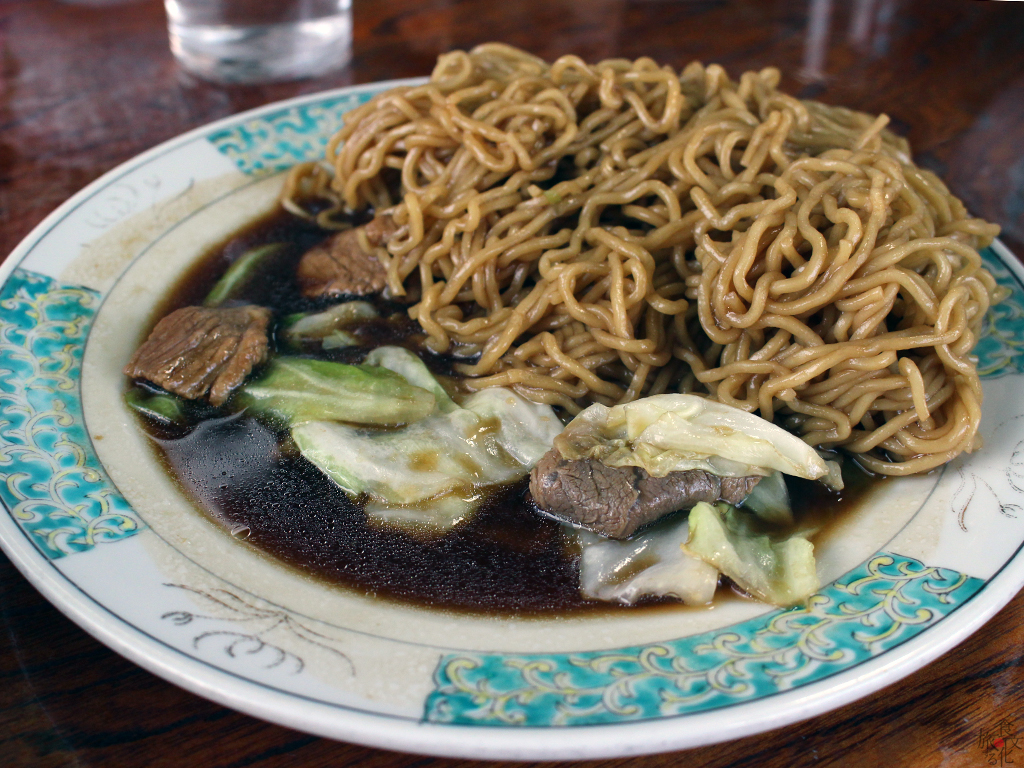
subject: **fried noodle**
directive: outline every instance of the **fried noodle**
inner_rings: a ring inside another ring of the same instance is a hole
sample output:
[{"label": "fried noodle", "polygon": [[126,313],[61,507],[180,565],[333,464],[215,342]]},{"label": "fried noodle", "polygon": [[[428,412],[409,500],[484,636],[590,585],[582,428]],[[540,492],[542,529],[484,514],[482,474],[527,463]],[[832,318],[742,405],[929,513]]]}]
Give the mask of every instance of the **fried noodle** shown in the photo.
[{"label": "fried noodle", "polygon": [[971,353],[990,303],[1001,298],[977,251],[997,236],[999,227],[971,216],[934,174],[913,164],[907,142],[884,128],[889,119],[793,98],[778,90],[779,71],[746,72],[734,83],[720,66],[693,63],[678,73],[647,58],[588,63],[567,55],[550,64],[509,46],[490,44],[441,56],[428,84],[390,89],[346,115],[344,128],[329,141],[325,162],[298,165],[289,176],[281,199],[290,210],[330,226],[339,212],[370,208],[391,214],[400,229],[376,254],[387,270],[389,295],[409,302],[432,350],[476,359],[457,366],[471,387],[508,386],[530,398],[577,412],[591,402],[618,403],[668,391],[697,392],[781,423],[822,448],[843,447],[876,473],[901,475],[925,471],[977,447],[982,391]]}]

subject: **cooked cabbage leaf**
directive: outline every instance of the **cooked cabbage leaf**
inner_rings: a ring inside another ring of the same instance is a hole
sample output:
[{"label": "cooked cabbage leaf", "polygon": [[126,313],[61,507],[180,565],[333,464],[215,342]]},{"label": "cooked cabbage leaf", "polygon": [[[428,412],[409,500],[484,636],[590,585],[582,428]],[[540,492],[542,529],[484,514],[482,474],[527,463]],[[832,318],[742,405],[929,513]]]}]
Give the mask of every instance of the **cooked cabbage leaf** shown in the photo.
[{"label": "cooked cabbage leaf", "polygon": [[711,505],[701,501],[689,512],[689,537],[683,551],[700,558],[726,575],[748,594],[763,601],[782,606],[791,605],[805,599],[817,590],[819,585],[812,546],[805,533],[797,532],[785,538],[772,537],[757,530],[756,518],[727,504]]},{"label": "cooked cabbage leaf", "polygon": [[585,530],[565,526],[566,534],[575,538],[581,550],[580,569],[580,593],[586,598],[632,605],[645,596],[671,596],[691,605],[705,605],[713,600],[719,574],[715,567],[682,550],[688,536],[688,523],[685,517],[675,517],[660,523],[640,535],[628,540],[611,540]]},{"label": "cooked cabbage leaf", "polygon": [[791,525],[794,521],[789,494],[782,472],[775,471],[763,478],[743,500],[740,506],[753,512],[761,519],[778,526],[784,526]]},{"label": "cooked cabbage leaf", "polygon": [[825,463],[809,445],[769,421],[727,405],[689,394],[667,394],[652,396],[610,407],[595,403],[579,414],[556,440],[556,446],[566,459],[594,458],[609,466],[637,466],[656,477],[662,477],[673,471],[702,469],[720,476],[768,475],[774,470],[809,479],[820,478],[828,473]]},{"label": "cooked cabbage leaf", "polygon": [[351,494],[369,494],[366,512],[373,519],[443,531],[466,517],[476,507],[483,486],[511,481],[525,475],[548,450],[562,425],[549,406],[534,403],[505,388],[485,388],[456,405],[416,355],[398,347],[383,347],[368,355],[367,364],[377,363],[394,376],[400,375],[433,395],[437,404],[432,414],[401,429],[388,431],[364,429],[329,421],[313,421],[293,427],[292,436],[304,456]]},{"label": "cooked cabbage leaf", "polygon": [[481,499],[479,491],[473,489],[465,495],[453,493],[407,505],[400,505],[387,502],[373,496],[369,497],[364,506],[364,511],[369,522],[383,523],[420,532],[440,534],[470,517]]},{"label": "cooked cabbage leaf", "polygon": [[124,396],[125,403],[134,410],[159,423],[168,424],[182,425],[186,422],[186,418],[184,403],[180,397],[167,393],[148,393],[138,387],[133,387]]},{"label": "cooked cabbage leaf", "polygon": [[318,313],[303,313],[289,316],[284,320],[281,336],[290,344],[297,344],[301,342],[322,340],[324,349],[358,345],[358,341],[352,334],[344,330],[348,326],[362,321],[379,317],[379,313],[371,303],[360,301],[351,301],[335,305]]},{"label": "cooked cabbage leaf", "polygon": [[394,425],[412,422],[424,418],[435,409],[435,397],[431,392],[411,384],[401,375],[377,366],[349,365],[327,361],[294,357],[279,357],[272,361],[264,373],[257,379],[245,385],[239,396],[239,402],[253,412],[271,414],[293,425],[312,420],[339,420],[363,424]]},{"label": "cooked cabbage leaf", "polygon": [[287,251],[288,247],[287,243],[270,243],[253,248],[235,260],[209,293],[204,301],[205,307],[218,307],[230,300],[238,298],[254,281],[258,279],[269,264]]},{"label": "cooked cabbage leaf", "polygon": [[420,358],[408,349],[395,346],[384,346],[375,349],[368,354],[364,361],[365,365],[382,367],[400,375],[413,385],[424,389],[434,394],[438,410],[443,413],[448,413],[459,408]]},{"label": "cooked cabbage leaf", "polygon": [[322,349],[329,350],[355,346],[359,346],[359,339],[353,334],[347,331],[339,330],[331,333],[322,339]]}]

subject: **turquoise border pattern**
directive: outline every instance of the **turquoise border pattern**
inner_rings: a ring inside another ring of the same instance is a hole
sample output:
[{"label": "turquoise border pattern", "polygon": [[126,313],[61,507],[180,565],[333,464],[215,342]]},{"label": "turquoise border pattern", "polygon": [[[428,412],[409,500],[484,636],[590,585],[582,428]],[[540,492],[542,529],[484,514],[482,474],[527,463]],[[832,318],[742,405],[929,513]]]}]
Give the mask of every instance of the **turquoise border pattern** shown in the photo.
[{"label": "turquoise border pattern", "polygon": [[342,127],[342,115],[369,100],[375,91],[367,90],[275,112],[211,134],[207,138],[218,150],[233,161],[243,173],[256,176],[282,171],[297,163],[322,158],[328,139]]},{"label": "turquoise border pattern", "polygon": [[435,690],[427,697],[424,717],[427,722],[495,726],[570,726],[608,724],[701,712],[756,699],[826,678],[878,655],[910,639],[954,610],[983,587],[984,581],[947,569],[930,567],[907,557],[881,552],[807,600],[806,605],[771,613],[719,630],[654,645],[593,652],[549,655],[457,654],[443,656],[435,673]]},{"label": "turquoise border pattern", "polygon": [[0,498],[39,550],[50,560],[90,549],[99,543],[120,540],[141,530],[142,522],[105,475],[84,428],[79,387],[82,356],[88,331],[99,302],[99,294],[85,287],[62,285],[45,276],[17,268],[0,291]]},{"label": "turquoise border pattern", "polygon": [[1007,298],[990,308],[981,336],[974,350],[979,359],[978,372],[984,378],[992,378],[1012,373],[1024,373],[1024,293],[1020,279],[1015,276],[993,249],[989,248],[981,252],[984,263],[999,284],[1010,292]]}]

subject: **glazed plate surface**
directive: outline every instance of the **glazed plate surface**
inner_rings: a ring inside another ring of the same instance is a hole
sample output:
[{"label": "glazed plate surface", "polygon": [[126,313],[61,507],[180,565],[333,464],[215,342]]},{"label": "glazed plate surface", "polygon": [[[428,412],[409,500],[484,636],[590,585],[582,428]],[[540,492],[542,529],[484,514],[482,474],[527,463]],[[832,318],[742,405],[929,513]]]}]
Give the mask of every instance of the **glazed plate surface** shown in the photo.
[{"label": "glazed plate surface", "polygon": [[281,102],[194,131],[143,154],[96,181],[48,217],[0,266],[0,545],[31,582],[70,618],[119,653],[190,691],[262,718],[316,734],[387,748],[451,756],[515,759],[581,759],[681,749],[756,733],[825,712],[899,680],[963,640],[1005,605],[1024,584],[1024,378],[1024,269],[998,242],[982,256],[1011,297],[991,310],[977,353],[985,387],[984,448],[931,474],[881,484],[816,547],[823,588],[805,606],[784,610],[733,599],[711,608],[609,613],[555,619],[475,617],[379,601],[306,577],[233,537],[195,510],[164,470],[121,399],[121,372],[166,291],[202,253],[273,208],[286,167],[320,156],[343,113],[396,83],[378,83]]}]

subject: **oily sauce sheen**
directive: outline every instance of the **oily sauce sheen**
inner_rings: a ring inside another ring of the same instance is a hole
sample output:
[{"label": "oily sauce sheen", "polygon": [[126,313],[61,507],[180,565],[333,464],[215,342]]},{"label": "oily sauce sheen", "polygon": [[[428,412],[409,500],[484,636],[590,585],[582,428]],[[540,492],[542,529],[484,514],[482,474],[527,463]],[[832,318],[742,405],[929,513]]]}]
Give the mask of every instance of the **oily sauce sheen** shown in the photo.
[{"label": "oily sauce sheen", "polygon": [[[304,571],[370,595],[452,610],[503,615],[574,613],[582,611],[638,610],[580,598],[578,564],[557,523],[536,513],[527,497],[528,478],[489,493],[474,518],[442,535],[415,536],[396,528],[368,524],[359,504],[298,453],[286,434],[242,413],[232,413],[230,400],[224,410],[188,402],[189,427],[170,429],[142,419],[167,469],[200,508],[240,539]],[[199,304],[232,261],[251,248],[269,242],[288,242],[292,250],[244,301],[270,307],[278,320],[292,313],[322,309],[332,302],[314,302],[300,296],[293,274],[299,255],[326,236],[324,231],[283,211],[265,218],[209,252],[171,292],[151,323],[180,307]],[[419,327],[407,317],[404,305],[375,299],[381,318],[361,325],[356,332],[363,346],[324,352],[312,347],[305,352],[327,359],[356,364],[375,346],[397,344],[418,351],[435,374],[451,375],[451,359],[421,352]],[[848,462],[847,489],[839,494],[829,493],[821,484],[797,481],[790,486],[798,522],[812,521],[822,528],[853,505],[869,484],[867,475]],[[649,600],[647,606],[671,601]]]}]

